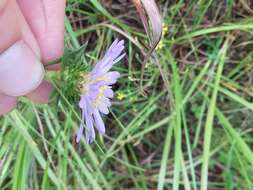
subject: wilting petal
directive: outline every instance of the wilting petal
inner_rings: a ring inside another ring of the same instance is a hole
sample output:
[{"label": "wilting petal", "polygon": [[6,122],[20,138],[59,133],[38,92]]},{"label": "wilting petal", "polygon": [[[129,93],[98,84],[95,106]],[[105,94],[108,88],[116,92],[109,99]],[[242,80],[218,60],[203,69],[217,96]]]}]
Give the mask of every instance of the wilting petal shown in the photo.
[{"label": "wilting petal", "polygon": [[105,126],[100,114],[99,114],[98,110],[95,110],[94,117],[95,122],[97,130],[102,134],[106,133],[105,132]]}]

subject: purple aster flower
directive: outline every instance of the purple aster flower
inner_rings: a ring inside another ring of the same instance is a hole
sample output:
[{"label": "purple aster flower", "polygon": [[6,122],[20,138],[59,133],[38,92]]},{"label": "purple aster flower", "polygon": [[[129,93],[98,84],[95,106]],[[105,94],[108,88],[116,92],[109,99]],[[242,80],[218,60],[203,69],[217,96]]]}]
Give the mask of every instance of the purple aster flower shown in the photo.
[{"label": "purple aster flower", "polygon": [[82,122],[78,133],[76,139],[76,143],[80,142],[84,127],[84,123],[86,126],[85,131],[85,135],[86,143],[89,144],[93,142],[95,138],[94,124],[100,134],[105,134],[105,125],[101,117],[101,113],[106,114],[110,114],[108,109],[111,105],[110,99],[114,97],[114,93],[112,89],[112,85],[116,83],[117,79],[120,77],[120,73],[115,71],[109,72],[113,65],[119,61],[126,55],[122,53],[124,46],[124,40],[119,41],[116,39],[107,51],[104,56],[95,66],[91,72],[84,76],[84,81],[82,84],[82,93],[79,105],[82,111]]}]

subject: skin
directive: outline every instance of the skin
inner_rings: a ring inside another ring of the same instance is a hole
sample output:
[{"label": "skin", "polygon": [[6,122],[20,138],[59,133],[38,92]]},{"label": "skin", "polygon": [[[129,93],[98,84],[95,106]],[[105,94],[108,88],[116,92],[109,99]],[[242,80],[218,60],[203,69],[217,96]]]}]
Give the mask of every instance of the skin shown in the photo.
[{"label": "skin", "polygon": [[[1,31],[0,36],[0,116],[12,110],[16,107],[19,96],[25,96],[35,102],[40,103],[48,103],[48,98],[53,88],[51,84],[43,79],[45,72],[43,65],[62,56],[64,43],[64,20],[65,0],[0,0],[0,27]],[[58,70],[59,66],[50,67],[50,70]]]}]

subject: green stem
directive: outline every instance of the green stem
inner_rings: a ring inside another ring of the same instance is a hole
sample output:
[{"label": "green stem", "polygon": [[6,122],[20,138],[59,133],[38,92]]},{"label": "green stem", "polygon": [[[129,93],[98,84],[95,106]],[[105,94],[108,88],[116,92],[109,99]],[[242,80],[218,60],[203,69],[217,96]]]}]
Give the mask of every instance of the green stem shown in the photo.
[{"label": "green stem", "polygon": [[45,63],[45,67],[47,67],[53,65],[59,64],[62,60],[62,57],[61,57],[57,59],[49,62],[46,64]]}]

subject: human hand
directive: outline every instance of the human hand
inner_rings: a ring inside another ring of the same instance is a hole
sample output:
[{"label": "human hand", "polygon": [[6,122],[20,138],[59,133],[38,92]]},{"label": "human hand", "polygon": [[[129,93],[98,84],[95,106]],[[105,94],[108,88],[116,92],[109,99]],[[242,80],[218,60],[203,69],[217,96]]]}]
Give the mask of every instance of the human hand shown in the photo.
[{"label": "human hand", "polygon": [[[43,79],[45,72],[43,64],[45,64],[62,56],[64,43],[64,28],[65,0],[0,0],[0,84],[0,115],[9,112],[17,106],[18,97],[25,96],[35,102],[42,103],[46,103],[53,88],[51,84]],[[59,69],[59,66],[49,68],[55,70]]]}]

